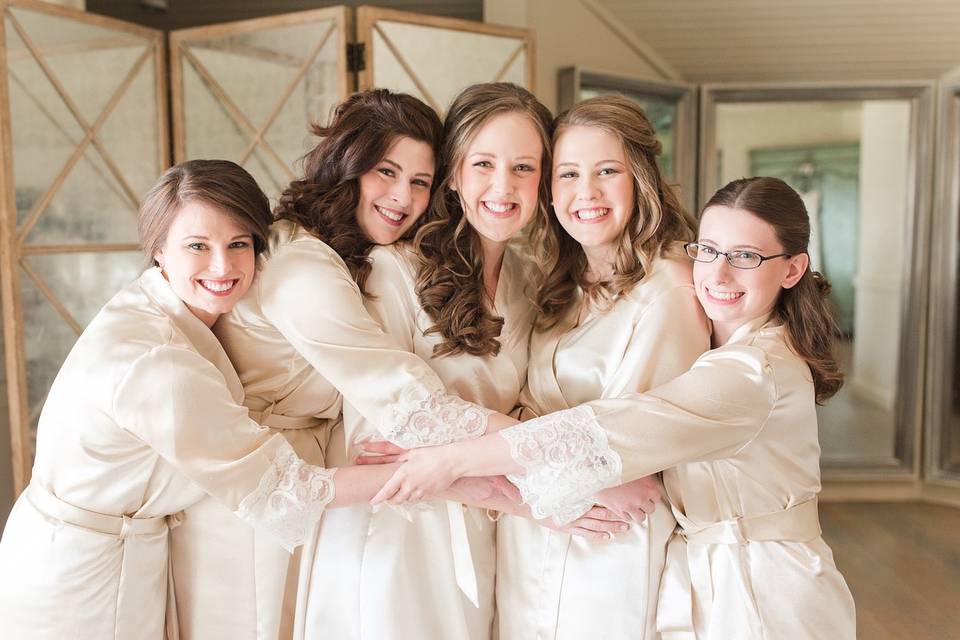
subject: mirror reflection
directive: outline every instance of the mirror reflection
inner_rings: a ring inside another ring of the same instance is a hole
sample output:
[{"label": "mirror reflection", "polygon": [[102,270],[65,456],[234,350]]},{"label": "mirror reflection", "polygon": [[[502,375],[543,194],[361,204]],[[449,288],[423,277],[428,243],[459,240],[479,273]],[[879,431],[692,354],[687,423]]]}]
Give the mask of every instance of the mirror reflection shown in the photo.
[{"label": "mirror reflection", "polygon": [[647,117],[653,125],[662,146],[662,153],[658,159],[660,165],[666,177],[671,180],[679,180],[675,170],[675,143],[678,114],[678,100],[624,88],[613,89],[584,82],[580,89],[580,97],[584,100],[603,94],[618,93],[635,101],[642,107]]},{"label": "mirror reflection", "polygon": [[841,334],[840,359],[846,378],[842,391],[818,410],[823,463],[827,465],[847,462],[882,463],[895,457],[899,360],[904,273],[909,264],[904,240],[908,222],[911,101],[907,100],[828,101],[720,103],[716,110],[716,187],[743,176],[764,175],[780,177],[796,189],[804,199],[811,219],[811,266],[825,275],[834,286],[830,298]]}]

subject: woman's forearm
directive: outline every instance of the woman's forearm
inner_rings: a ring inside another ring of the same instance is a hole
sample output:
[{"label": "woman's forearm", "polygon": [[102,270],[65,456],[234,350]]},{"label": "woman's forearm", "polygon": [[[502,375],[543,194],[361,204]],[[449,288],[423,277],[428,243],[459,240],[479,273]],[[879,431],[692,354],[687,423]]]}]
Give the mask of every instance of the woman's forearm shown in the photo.
[{"label": "woman's forearm", "polygon": [[503,429],[519,424],[520,421],[505,414],[495,413],[489,416],[485,434],[490,434],[495,433]]},{"label": "woman's forearm", "polygon": [[[446,454],[450,456],[451,466],[456,477],[471,477],[516,474],[524,474],[524,467],[514,460],[511,454],[510,446],[506,439],[502,437],[500,433],[490,433],[476,439],[458,442],[445,446]],[[513,425],[503,425],[502,429]]]},{"label": "woman's forearm", "polygon": [[349,466],[338,468],[333,477],[335,487],[333,500],[326,507],[333,508],[343,507],[370,501],[396,471],[400,463],[393,464],[358,466]]}]

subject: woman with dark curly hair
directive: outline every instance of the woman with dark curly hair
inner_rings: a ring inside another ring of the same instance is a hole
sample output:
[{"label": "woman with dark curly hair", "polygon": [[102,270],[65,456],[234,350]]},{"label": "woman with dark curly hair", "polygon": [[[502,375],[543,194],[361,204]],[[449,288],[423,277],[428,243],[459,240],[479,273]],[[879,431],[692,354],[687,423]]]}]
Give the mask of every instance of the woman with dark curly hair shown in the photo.
[{"label": "woman with dark curly hair", "polygon": [[[531,284],[532,266],[526,241],[511,245],[525,226],[547,216],[551,114],[528,90],[505,82],[469,86],[454,99],[445,120],[439,183],[427,219],[413,241],[373,249],[367,307],[402,347],[424,359],[451,391],[472,402],[505,413],[513,410],[526,377],[528,340],[535,313]],[[474,508],[465,516],[461,504],[435,499],[407,516],[390,509],[373,512],[366,504],[327,516],[320,527],[317,559],[314,563],[305,623],[318,637],[335,628],[337,638],[443,638],[447,640],[485,640],[491,637],[494,614],[494,575],[496,564],[496,523]],[[333,465],[348,460],[360,441],[377,435],[377,426],[347,405],[344,411],[344,432],[337,433],[327,457]],[[523,513],[506,503],[502,510]],[[345,594],[343,584],[353,585]]]},{"label": "woman with dark curly hair", "polygon": [[[213,327],[240,376],[252,418],[286,437],[303,460],[323,466],[332,428],[341,421],[341,406],[348,403],[374,425],[379,437],[411,447],[481,436],[488,427],[512,423],[511,419],[447,394],[441,380],[420,358],[398,345],[365,310],[364,299],[370,268],[368,253],[377,244],[389,244],[416,231],[434,188],[435,152],[440,143],[441,124],[435,112],[414,97],[375,89],[353,95],[336,108],[330,125],[313,129],[321,140],[305,158],[303,178],[292,183],[280,197],[270,238],[270,253],[246,296]],[[298,570],[284,547],[238,520],[214,501],[203,501],[187,512],[184,523],[174,531],[174,566],[177,583],[189,597],[180,612],[181,625],[189,637],[272,638],[291,634]],[[339,483],[336,491],[373,496],[378,476],[366,475],[353,484]],[[340,637],[336,631],[319,629],[328,637]],[[313,555],[309,542],[303,556]]]}]

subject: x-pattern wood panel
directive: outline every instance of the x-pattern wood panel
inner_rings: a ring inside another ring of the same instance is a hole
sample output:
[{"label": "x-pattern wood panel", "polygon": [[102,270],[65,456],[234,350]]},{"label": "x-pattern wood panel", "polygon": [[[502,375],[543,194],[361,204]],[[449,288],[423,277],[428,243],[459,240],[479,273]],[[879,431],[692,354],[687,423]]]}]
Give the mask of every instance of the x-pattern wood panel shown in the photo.
[{"label": "x-pattern wood panel", "polygon": [[[525,56],[524,79],[526,88],[534,91],[534,40],[532,31],[456,19],[439,17],[371,7],[361,7],[358,11],[358,36],[368,49],[374,46],[374,33],[381,40],[397,64],[417,89],[424,101],[442,116],[444,110],[430,88],[429,82],[424,80],[402,50],[381,25],[392,23],[400,23],[473,34],[482,34],[517,40],[515,48],[500,67],[491,74],[487,81],[494,82],[502,81],[521,54]],[[375,84],[372,53],[368,53],[360,80],[360,89],[374,88]]]},{"label": "x-pattern wood panel", "polygon": [[[151,94],[161,91],[164,72],[162,33],[110,19],[33,0],[0,0],[0,14],[15,36],[0,34],[0,138],[3,142],[0,175],[0,250],[0,293],[3,299],[3,330],[7,391],[9,403],[15,491],[23,490],[29,480],[32,452],[30,426],[40,412],[42,401],[31,408],[28,404],[23,302],[19,274],[23,274],[74,334],[81,334],[83,327],[55,290],[26,259],[31,256],[127,252],[139,249],[137,243],[106,243],[80,237],[58,244],[30,242],[31,234],[82,159],[86,162],[134,219],[139,205],[139,195],[101,137],[104,126],[135,82],[143,73],[152,73],[150,107],[156,107],[156,138],[159,155],[147,159],[161,170],[168,160],[165,101]],[[61,136],[71,150],[68,156],[18,225],[13,166],[18,151],[12,147],[11,87],[16,87],[36,115]],[[76,55],[132,46],[144,47],[93,119],[88,119],[49,61],[50,56]],[[109,34],[73,43],[42,43],[20,17],[42,14],[60,21],[74,21],[80,30],[91,26]],[[53,105],[7,63],[26,60],[34,63],[60,103]],[[64,107],[78,128],[79,138],[54,112]],[[24,47],[11,52],[8,37],[17,38]]]},{"label": "x-pattern wood panel", "polygon": [[[347,22],[346,11],[341,7],[184,30],[171,34],[171,47],[173,51],[172,75],[176,156],[179,162],[188,159],[186,124],[189,108],[183,86],[183,70],[188,63],[234,128],[245,139],[244,150],[234,160],[244,166],[254,155],[262,164],[263,160],[256,152],[260,151],[271,163],[264,168],[273,179],[272,168],[281,172],[287,182],[296,178],[293,166],[296,158],[284,158],[267,139],[267,134],[317,61],[330,40],[335,37],[338,45],[345,45]],[[195,53],[201,49],[215,49],[260,59],[268,59],[297,69],[287,82],[258,126],[230,94],[216,74]],[[302,59],[262,47],[226,40],[245,34],[261,33],[294,25],[304,25],[316,23],[315,39]],[[337,92],[341,99],[345,96],[348,85],[343,50],[337,53],[339,71],[341,76]],[[286,185],[277,183],[274,185],[280,191]],[[310,123],[304,121],[304,133]]]}]

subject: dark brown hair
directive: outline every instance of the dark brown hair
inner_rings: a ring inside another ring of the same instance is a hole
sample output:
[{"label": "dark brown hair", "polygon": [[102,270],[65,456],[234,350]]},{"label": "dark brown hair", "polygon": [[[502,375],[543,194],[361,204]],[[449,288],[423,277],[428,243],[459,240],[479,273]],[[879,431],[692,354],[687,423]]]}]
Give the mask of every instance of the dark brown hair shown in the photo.
[{"label": "dark brown hair", "polygon": [[[397,138],[406,137],[429,144],[436,158],[441,138],[441,121],[431,108],[415,97],[382,89],[354,93],[335,108],[330,126],[312,125],[312,133],[322,139],[303,159],[304,177],[291,183],[281,196],[275,210],[275,218],[293,221],[330,246],[345,262],[362,292],[370,269],[368,254],[373,244],[357,223],[356,210],[359,200],[359,178],[379,163]],[[421,223],[422,219],[408,233],[408,238]]]},{"label": "dark brown hair", "polygon": [[[819,273],[808,268],[794,287],[781,290],[774,312],[785,326],[791,348],[807,363],[812,373],[817,403],[822,403],[836,393],[844,381],[833,350],[839,330],[830,308],[828,297],[831,287],[828,281]],[[784,252],[792,256],[807,252],[810,234],[809,216],[800,195],[783,181],[772,177],[753,177],[733,181],[717,191],[704,207],[704,211],[711,206],[724,206],[746,211],[772,226]]]},{"label": "dark brown hair", "polygon": [[504,320],[493,314],[485,303],[482,257],[479,235],[467,222],[458,191],[454,189],[467,148],[483,126],[496,116],[514,112],[526,116],[537,131],[543,146],[536,218],[545,218],[549,196],[551,113],[531,92],[511,83],[498,82],[472,85],[461,92],[453,101],[444,121],[444,141],[440,156],[440,184],[432,199],[430,218],[416,235],[414,245],[421,260],[416,286],[421,305],[434,324],[425,333],[439,333],[443,340],[433,348],[436,357],[465,353],[478,356],[499,353],[500,343],[498,339]]},{"label": "dark brown hair", "polygon": [[192,160],[170,167],[144,197],[138,215],[138,229],[140,245],[152,265],[157,266],[154,256],[159,252],[166,240],[169,229],[176,215],[186,202],[202,202],[227,214],[252,236],[255,255],[259,256],[267,251],[269,230],[272,218],[268,199],[248,172],[234,162],[223,160]]},{"label": "dark brown hair", "polygon": [[620,95],[602,95],[581,102],[557,117],[553,137],[554,146],[567,128],[576,126],[595,127],[612,134],[622,145],[634,183],[634,209],[619,238],[613,274],[609,280],[591,281],[587,276],[588,263],[583,249],[561,226],[556,215],[548,216],[546,229],[534,229],[531,233],[543,282],[539,288],[538,305],[541,314],[537,323],[539,329],[549,329],[563,318],[573,301],[578,288],[583,291],[587,299],[602,309],[609,306],[617,296],[627,293],[650,272],[653,260],[674,241],[687,241],[693,238],[696,224],[663,176],[656,158],[662,150],[653,127],[638,104]]}]

